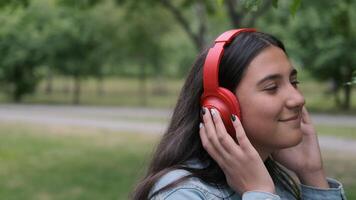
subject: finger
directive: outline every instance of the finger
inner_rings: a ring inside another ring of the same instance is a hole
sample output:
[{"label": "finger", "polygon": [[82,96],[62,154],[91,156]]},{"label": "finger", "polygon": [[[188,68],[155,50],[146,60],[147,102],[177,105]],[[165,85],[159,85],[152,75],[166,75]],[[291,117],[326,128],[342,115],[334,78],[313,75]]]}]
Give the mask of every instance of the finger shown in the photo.
[{"label": "finger", "polygon": [[303,106],[302,111],[302,122],[307,123],[312,123],[311,120],[310,116],[305,106]]},{"label": "finger", "polygon": [[204,126],[207,138],[209,141],[219,153],[223,155],[227,153],[225,151],[224,149],[218,140],[216,130],[216,128],[211,115],[208,109],[207,108],[203,108],[205,111],[203,115]]},{"label": "finger", "polygon": [[235,129],[237,142],[238,142],[241,148],[245,149],[251,147],[252,145],[249,140],[247,136],[246,135],[245,130],[244,130],[240,120],[236,115],[233,115],[232,120],[233,125]]},{"label": "finger", "polygon": [[199,131],[200,137],[202,144],[203,147],[216,162],[220,164],[224,164],[222,162],[222,158],[217,151],[210,141],[207,137],[206,135],[206,131],[205,127],[203,123],[200,123],[199,127],[200,129]]},{"label": "finger", "polygon": [[225,126],[219,112],[215,109],[212,109],[212,116],[216,129],[216,133],[218,141],[220,142],[222,146],[227,152],[232,153],[236,151],[238,151],[238,146],[231,136],[227,133]]}]

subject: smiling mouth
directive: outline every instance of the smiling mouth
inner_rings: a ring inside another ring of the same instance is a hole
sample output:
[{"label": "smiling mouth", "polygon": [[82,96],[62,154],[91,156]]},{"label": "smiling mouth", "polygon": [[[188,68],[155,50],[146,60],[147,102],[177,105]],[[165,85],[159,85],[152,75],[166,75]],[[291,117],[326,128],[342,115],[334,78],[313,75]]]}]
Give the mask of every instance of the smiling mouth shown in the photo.
[{"label": "smiling mouth", "polygon": [[292,117],[284,119],[278,120],[282,122],[283,122],[295,120],[299,118],[299,114],[297,115],[296,115]]}]

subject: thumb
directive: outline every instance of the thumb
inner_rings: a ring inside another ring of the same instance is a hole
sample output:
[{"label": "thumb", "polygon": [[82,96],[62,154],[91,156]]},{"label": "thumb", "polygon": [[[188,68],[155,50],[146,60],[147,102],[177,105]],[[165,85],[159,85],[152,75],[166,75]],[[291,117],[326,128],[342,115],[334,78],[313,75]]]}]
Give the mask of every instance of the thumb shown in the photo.
[{"label": "thumb", "polygon": [[305,106],[303,106],[302,111],[302,122],[305,123],[309,124],[312,123],[311,120],[310,116]]}]

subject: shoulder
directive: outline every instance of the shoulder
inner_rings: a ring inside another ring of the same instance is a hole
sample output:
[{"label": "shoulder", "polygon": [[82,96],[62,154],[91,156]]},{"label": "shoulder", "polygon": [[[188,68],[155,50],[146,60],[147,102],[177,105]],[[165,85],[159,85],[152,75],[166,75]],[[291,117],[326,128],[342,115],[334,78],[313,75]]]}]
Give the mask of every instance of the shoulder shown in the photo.
[{"label": "shoulder", "polygon": [[167,173],[160,178],[156,183],[153,189],[155,191],[156,191],[173,182],[177,180],[186,176],[190,175],[190,172],[189,172],[185,170],[180,169],[176,169]]},{"label": "shoulder", "polygon": [[[227,199],[235,193],[229,188],[220,188],[206,183],[196,177],[191,177],[173,187],[158,193],[151,199],[158,200],[183,199],[193,199],[191,200],[200,199],[202,200],[209,199],[223,198]],[[151,191],[151,195],[154,191],[155,192],[169,184],[177,180],[186,176],[190,175],[190,172],[181,169],[177,169],[171,171],[164,175],[157,181],[155,185]]]}]

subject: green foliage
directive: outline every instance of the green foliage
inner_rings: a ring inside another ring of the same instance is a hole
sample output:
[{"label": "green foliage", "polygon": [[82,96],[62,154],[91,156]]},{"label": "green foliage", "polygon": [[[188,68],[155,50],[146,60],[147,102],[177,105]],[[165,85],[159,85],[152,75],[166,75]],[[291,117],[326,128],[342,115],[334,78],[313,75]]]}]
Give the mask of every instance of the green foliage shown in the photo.
[{"label": "green foliage", "polygon": [[[58,26],[55,32],[51,35],[52,39],[59,39],[57,46],[52,46],[51,56],[52,65],[57,67],[57,71],[61,74],[77,77],[83,77],[98,73],[96,69],[100,69],[100,63],[98,63],[100,58],[96,57],[102,55],[97,52],[100,48],[100,40],[97,40],[98,32],[93,25],[96,21],[89,15],[84,15],[76,13],[66,12],[62,12],[63,26]],[[56,22],[61,23],[57,18]]]},{"label": "green foliage", "polygon": [[224,0],[216,0],[218,5],[221,6],[223,5]]},{"label": "green foliage", "polygon": [[25,6],[25,7],[29,5],[29,1],[31,0],[0,0],[0,8],[11,6],[12,7],[18,7]]},{"label": "green foliage", "polygon": [[[41,47],[43,40],[41,36],[41,31],[39,28],[38,19],[33,10],[24,11],[22,10],[18,10],[11,13],[7,13],[1,16],[0,39],[0,53],[1,57],[0,62],[0,79],[5,89],[11,96],[14,101],[21,101],[23,95],[32,93],[36,87],[40,77],[37,70],[42,61],[44,56]],[[16,14],[14,18],[12,14]]]},{"label": "green foliage", "polygon": [[[356,35],[356,16],[353,11],[356,9],[356,3],[353,1],[344,0],[342,1],[332,1],[328,2],[322,1],[303,1],[297,15],[292,18],[286,18],[286,13],[275,11],[265,18],[263,24],[267,32],[276,33],[284,40],[291,55],[298,65],[303,66],[306,70],[310,71],[313,77],[321,81],[329,81],[333,83],[332,94],[334,94],[336,105],[344,109],[350,108],[351,89],[349,85],[344,84],[351,81],[352,77],[352,73],[356,68],[356,61],[354,58],[353,51],[356,44],[356,38],[352,36]],[[339,98],[339,91],[342,91],[342,98]],[[280,6],[290,6],[284,3]]]},{"label": "green foliage", "polygon": [[[302,23],[298,26],[295,26],[297,35],[301,35],[297,38],[303,46],[309,50],[302,53],[305,63],[305,65],[309,67],[314,76],[322,80],[332,79],[336,84],[336,88],[344,90],[344,99],[340,106],[347,109],[350,105],[350,87],[344,83],[351,81],[353,71],[356,70],[356,62],[352,53],[356,44],[356,38],[352,36],[356,35],[356,18],[351,14],[356,7],[356,2],[341,1],[343,2],[333,2],[324,6],[323,10],[316,8],[314,10],[308,9],[304,9],[303,15],[311,19],[309,21]],[[314,52],[318,52],[318,56],[313,55]]]},{"label": "green foliage", "polygon": [[[143,1],[113,0],[100,1],[96,0],[80,0],[76,1],[64,0],[35,0],[27,1],[23,0],[18,2],[29,2],[23,6],[16,6],[15,1],[3,1],[0,17],[4,23],[0,29],[0,48],[2,52],[0,64],[0,76],[5,90],[14,96],[16,87],[21,95],[29,94],[34,91],[40,78],[49,74],[67,76],[77,80],[95,77],[99,80],[108,75],[125,75],[135,77],[149,77],[158,76],[181,77],[185,75],[190,67],[196,54],[195,43],[188,39],[201,37],[198,43],[202,41],[209,41],[222,31],[228,29],[230,17],[224,4],[233,1],[221,0],[208,0],[198,1],[180,0],[174,1],[152,0]],[[262,31],[274,33],[282,37],[296,62],[312,72],[312,75],[322,80],[335,79],[339,89],[354,82],[350,75],[356,60],[352,58],[352,48],[355,44],[355,13],[350,11],[355,9],[355,3],[350,1],[334,2],[312,1],[307,2],[299,0],[287,1],[272,0],[269,5],[260,0],[242,0],[236,9],[230,9],[241,22],[235,24],[254,24],[254,18],[260,15],[272,5],[278,9],[273,9],[274,15],[263,17],[264,23]],[[170,6],[177,9],[187,24],[186,29],[178,24],[173,11],[163,6],[162,2],[171,2]],[[205,11],[201,13],[202,21],[196,14],[198,5]],[[21,71],[21,75],[14,75],[14,71]],[[254,11],[247,14],[245,7]],[[192,34],[185,34],[189,29]]]},{"label": "green foliage", "polygon": [[354,71],[353,74],[352,80],[351,81],[346,83],[347,85],[351,85],[356,84],[356,71]]},{"label": "green foliage", "polygon": [[293,16],[295,16],[296,13],[301,3],[301,0],[294,0],[290,7],[290,11]]},{"label": "green foliage", "polygon": [[[181,58],[186,59],[192,47],[188,45],[188,49],[182,52],[178,50],[184,42],[184,38],[177,36],[171,37],[171,33],[176,31],[176,27],[172,23],[171,17],[160,7],[143,2],[137,3],[130,1],[115,5],[111,0],[104,1],[88,0],[71,1],[63,0],[33,0],[25,7],[19,7],[9,9],[5,5],[0,16],[4,22],[1,28],[0,48],[3,52],[0,64],[0,77],[4,84],[3,91],[8,91],[10,95],[17,94],[16,101],[20,101],[25,94],[30,94],[35,90],[37,83],[41,77],[57,74],[72,77],[75,81],[76,92],[72,93],[79,102],[81,80],[90,77],[101,79],[107,75],[127,75],[139,77],[148,76],[159,76],[163,74],[169,74],[173,76],[181,71],[177,63],[181,63]],[[26,63],[26,70],[20,66],[14,63]],[[182,9],[189,5],[188,1],[182,2]],[[17,43],[21,44],[24,48],[15,48]],[[14,71],[20,71],[21,75],[15,75]],[[167,61],[167,57],[172,58]]]},{"label": "green foliage", "polygon": [[61,6],[62,5],[74,8],[85,9],[90,8],[96,5],[101,1],[99,0],[68,0],[58,0],[58,2]]},{"label": "green foliage", "polygon": [[[245,7],[246,8],[250,11],[254,11],[255,12],[259,10],[263,2],[263,0],[243,0],[242,2]],[[295,15],[299,8],[302,0],[293,0],[289,7],[289,10],[292,16],[296,16]],[[278,8],[279,0],[272,0],[272,4],[274,8]]]},{"label": "green foliage", "polygon": [[257,11],[262,2],[262,0],[244,0],[243,3],[245,7],[246,8],[250,11]]},{"label": "green foliage", "polygon": [[274,8],[278,8],[278,0],[272,0],[272,4]]}]

